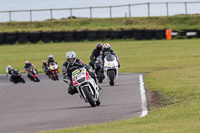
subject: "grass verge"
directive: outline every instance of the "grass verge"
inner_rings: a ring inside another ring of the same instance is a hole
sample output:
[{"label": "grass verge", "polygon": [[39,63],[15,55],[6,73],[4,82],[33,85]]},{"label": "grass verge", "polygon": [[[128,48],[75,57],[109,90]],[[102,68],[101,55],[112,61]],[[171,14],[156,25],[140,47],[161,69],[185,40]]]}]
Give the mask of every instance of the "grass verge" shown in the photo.
[{"label": "grass verge", "polygon": [[84,30],[102,30],[107,29],[120,30],[121,28],[126,29],[134,29],[132,28],[139,29],[171,29],[175,30],[190,29],[200,29],[200,15],[186,15],[188,16],[182,15],[177,16],[163,17],[144,17],[124,18],[100,19],[96,18],[92,19],[81,18],[75,19],[71,19],[57,20],[38,22],[12,22],[0,23],[0,32],[16,32],[28,31],[32,32],[37,31],[63,31]]}]

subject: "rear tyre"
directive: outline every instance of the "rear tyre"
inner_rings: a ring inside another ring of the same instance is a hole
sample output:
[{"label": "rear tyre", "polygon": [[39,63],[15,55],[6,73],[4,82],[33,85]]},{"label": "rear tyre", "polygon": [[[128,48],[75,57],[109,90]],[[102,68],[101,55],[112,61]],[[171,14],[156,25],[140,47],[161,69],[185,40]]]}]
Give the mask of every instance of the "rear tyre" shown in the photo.
[{"label": "rear tyre", "polygon": [[110,81],[109,84],[112,86],[114,86],[114,73],[115,75],[114,71],[110,71],[109,73],[109,77]]},{"label": "rear tyre", "polygon": [[90,91],[88,87],[89,86],[85,86],[84,88],[83,86],[83,91],[88,101],[92,107],[96,107],[96,103],[93,98],[94,97]]}]

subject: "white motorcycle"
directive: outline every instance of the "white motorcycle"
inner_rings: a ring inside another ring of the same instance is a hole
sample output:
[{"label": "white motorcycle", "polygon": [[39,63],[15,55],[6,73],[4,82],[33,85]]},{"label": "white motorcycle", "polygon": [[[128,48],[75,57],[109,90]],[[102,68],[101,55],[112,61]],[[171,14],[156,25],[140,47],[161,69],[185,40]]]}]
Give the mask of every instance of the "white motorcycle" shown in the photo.
[{"label": "white motorcycle", "polygon": [[85,102],[89,102],[92,107],[95,107],[100,105],[99,92],[100,89],[99,88],[92,77],[90,76],[85,67],[84,67],[76,69],[72,73],[72,80],[74,88],[75,90],[76,88],[80,95],[80,96]]},{"label": "white motorcycle", "polygon": [[118,77],[118,66],[117,57],[112,54],[108,54],[104,59],[104,74],[107,79],[109,79],[109,84],[112,86],[114,86],[114,82]]}]

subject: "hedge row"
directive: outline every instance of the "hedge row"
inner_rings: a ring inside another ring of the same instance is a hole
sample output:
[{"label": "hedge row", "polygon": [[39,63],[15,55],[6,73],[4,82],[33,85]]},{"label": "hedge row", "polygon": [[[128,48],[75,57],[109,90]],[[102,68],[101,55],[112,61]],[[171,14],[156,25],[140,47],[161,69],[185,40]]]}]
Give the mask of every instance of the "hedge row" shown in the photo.
[{"label": "hedge row", "polygon": [[[144,40],[155,39],[162,39],[166,38],[166,30],[143,30],[136,29],[132,30],[126,30],[118,31],[108,30],[88,31],[71,31],[47,32],[25,32],[5,33],[0,33],[0,44],[13,44],[17,42],[21,44],[28,43],[26,42],[36,43],[40,41],[47,43],[52,41],[55,42],[59,42],[66,41],[64,42],[82,41],[86,40],[93,41],[97,40],[116,39],[124,39],[133,38],[137,40],[141,40],[146,39]],[[200,31],[190,30],[185,30],[180,33],[186,35],[188,31],[189,32],[194,32],[197,33],[189,37],[200,37]],[[176,34],[172,36],[176,36]]]}]

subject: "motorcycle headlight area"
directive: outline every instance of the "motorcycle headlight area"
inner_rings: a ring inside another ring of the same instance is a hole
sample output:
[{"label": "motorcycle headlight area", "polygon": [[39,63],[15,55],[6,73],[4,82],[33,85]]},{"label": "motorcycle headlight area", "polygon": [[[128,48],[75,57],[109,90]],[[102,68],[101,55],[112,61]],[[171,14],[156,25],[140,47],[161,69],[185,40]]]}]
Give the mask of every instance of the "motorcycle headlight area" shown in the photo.
[{"label": "motorcycle headlight area", "polygon": [[77,81],[80,83],[85,81],[85,77],[78,79]]},{"label": "motorcycle headlight area", "polygon": [[50,66],[50,70],[54,70],[54,67]]}]

